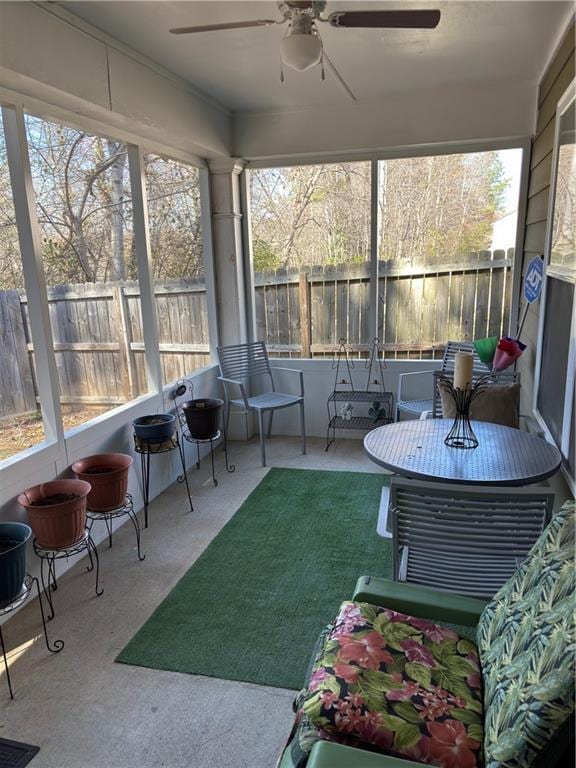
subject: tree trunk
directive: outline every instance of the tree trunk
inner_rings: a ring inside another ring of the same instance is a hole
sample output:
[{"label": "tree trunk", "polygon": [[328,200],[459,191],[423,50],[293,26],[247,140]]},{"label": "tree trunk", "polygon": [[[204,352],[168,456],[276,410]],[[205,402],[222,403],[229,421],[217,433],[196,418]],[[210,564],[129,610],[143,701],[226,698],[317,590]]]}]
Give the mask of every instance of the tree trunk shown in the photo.
[{"label": "tree trunk", "polygon": [[124,171],[126,160],[126,153],[121,151],[121,145],[108,139],[107,144],[109,156],[118,155],[110,167],[110,190],[111,206],[110,211],[111,233],[111,280],[125,280],[124,239],[123,199],[124,193]]}]

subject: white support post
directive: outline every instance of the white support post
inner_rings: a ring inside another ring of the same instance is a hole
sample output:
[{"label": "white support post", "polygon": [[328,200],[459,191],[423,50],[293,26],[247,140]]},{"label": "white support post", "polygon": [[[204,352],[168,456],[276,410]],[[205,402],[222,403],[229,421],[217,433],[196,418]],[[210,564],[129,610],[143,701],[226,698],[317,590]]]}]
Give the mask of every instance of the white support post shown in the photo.
[{"label": "white support post", "polygon": [[253,259],[252,235],[251,228],[250,187],[250,170],[245,168],[240,177],[240,196],[242,215],[242,233],[243,237],[244,265],[245,299],[247,314],[247,319],[248,341],[257,341],[256,326],[256,316]]},{"label": "white support post", "polygon": [[153,272],[148,224],[147,198],[142,151],[139,146],[128,144],[129,167],[132,196],[135,249],[140,291],[145,358],[148,385],[151,393],[161,393],[163,383],[159,347],[159,342],[154,288],[152,276]]},{"label": "white support post", "polygon": [[239,179],[244,167],[243,162],[235,158],[228,158],[210,162],[212,215],[214,244],[214,256],[218,320],[220,343],[224,345],[244,343],[248,340],[247,317],[245,302],[244,260],[242,236],[242,216]]},{"label": "white support post", "polygon": [[379,243],[380,231],[380,212],[379,203],[380,181],[380,168],[378,160],[371,160],[371,209],[370,232],[370,297],[369,322],[372,333],[371,338],[366,341],[370,342],[374,338],[378,337],[378,319],[380,310],[378,278]]},{"label": "white support post", "polygon": [[203,254],[205,277],[208,324],[211,362],[216,362],[216,356],[215,352],[219,342],[218,317],[216,299],[216,288],[212,228],[210,189],[210,173],[204,168],[199,171],[201,212],[203,247]]},{"label": "white support post", "polygon": [[2,107],[2,113],[8,163],[12,189],[26,292],[31,333],[34,350],[36,378],[46,440],[63,447],[64,443],[59,391],[58,373],[54,351],[45,278],[42,260],[41,235],[36,212],[36,204],[29,159],[23,110],[19,107]]}]

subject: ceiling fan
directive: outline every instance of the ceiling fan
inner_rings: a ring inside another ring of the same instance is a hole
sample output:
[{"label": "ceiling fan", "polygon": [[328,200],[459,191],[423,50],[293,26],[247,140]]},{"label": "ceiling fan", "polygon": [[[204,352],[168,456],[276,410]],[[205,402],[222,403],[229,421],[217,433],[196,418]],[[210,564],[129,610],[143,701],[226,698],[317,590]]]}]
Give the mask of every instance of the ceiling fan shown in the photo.
[{"label": "ceiling fan", "polygon": [[281,43],[281,58],[286,65],[298,71],[305,71],[321,62],[324,53],[317,23],[327,23],[336,28],[371,29],[405,28],[418,29],[433,29],[438,25],[440,18],[440,10],[369,10],[339,11],[323,16],[327,0],[286,0],[277,3],[282,18],[278,20],[274,19],[264,19],[197,26],[173,28],[170,32],[178,35],[185,34],[288,24],[287,32]]}]

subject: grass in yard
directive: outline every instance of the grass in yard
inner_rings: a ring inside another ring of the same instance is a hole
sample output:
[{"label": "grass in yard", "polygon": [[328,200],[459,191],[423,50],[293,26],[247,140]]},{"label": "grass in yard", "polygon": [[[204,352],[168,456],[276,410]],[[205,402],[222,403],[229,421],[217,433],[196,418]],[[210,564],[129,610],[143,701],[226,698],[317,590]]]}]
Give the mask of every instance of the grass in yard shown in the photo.
[{"label": "grass in yard", "polygon": [[[31,447],[40,444],[45,438],[41,413],[37,411],[24,414],[17,414],[0,418],[0,461]],[[66,431],[83,423],[110,409],[101,406],[63,413],[63,424]]]}]

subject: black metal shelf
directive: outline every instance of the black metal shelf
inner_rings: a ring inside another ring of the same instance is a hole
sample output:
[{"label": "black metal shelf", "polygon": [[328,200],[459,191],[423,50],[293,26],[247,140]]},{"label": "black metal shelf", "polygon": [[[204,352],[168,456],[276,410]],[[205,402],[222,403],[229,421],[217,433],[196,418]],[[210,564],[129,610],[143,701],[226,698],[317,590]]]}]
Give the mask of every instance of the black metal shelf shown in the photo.
[{"label": "black metal shelf", "polygon": [[370,403],[377,402],[388,405],[392,399],[392,393],[388,392],[363,390],[359,391],[350,391],[336,390],[331,393],[328,399],[328,402],[366,402]]},{"label": "black metal shelf", "polygon": [[365,430],[370,430],[389,422],[390,418],[383,418],[375,421],[370,417],[353,417],[349,420],[339,416],[333,416],[329,422],[328,429],[342,429]]},{"label": "black metal shelf", "polygon": [[[385,363],[379,356],[380,344],[376,337],[372,343],[372,349],[369,358],[366,362],[366,389],[354,389],[352,374],[354,363],[349,356],[345,340],[341,339],[334,356],[333,367],[336,372],[333,390],[327,399],[328,421],[326,444],[326,452],[336,437],[336,430],[340,429],[368,431],[392,421],[393,405],[393,394],[385,391],[384,374]],[[349,418],[338,412],[338,403],[361,404],[360,409],[365,411],[366,406],[372,406],[366,415],[353,415],[349,412]],[[347,389],[340,389],[341,386],[350,387]],[[370,389],[377,385],[380,389]]]}]

